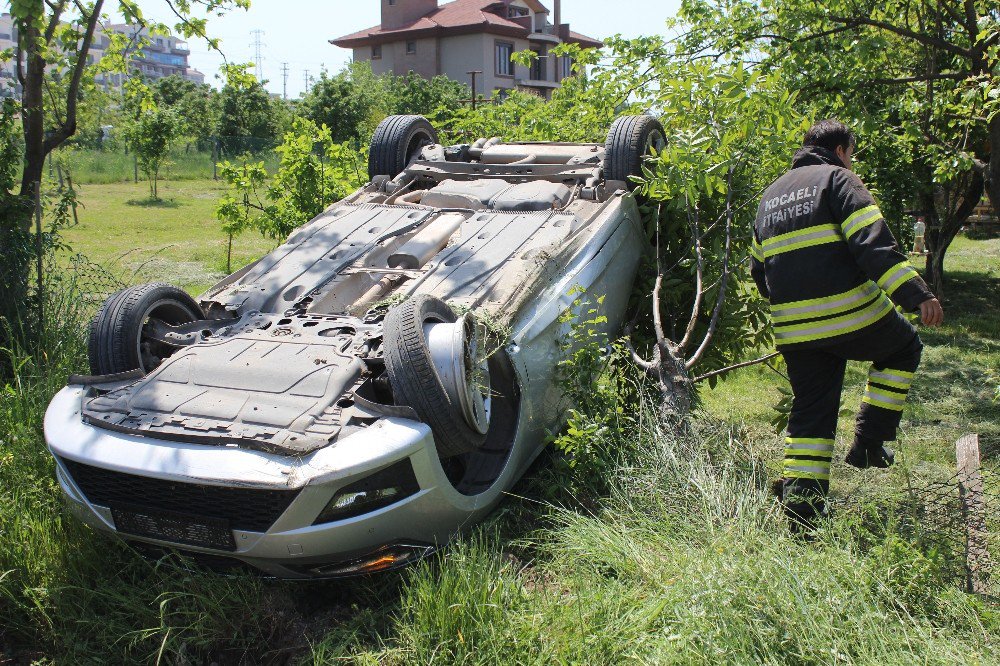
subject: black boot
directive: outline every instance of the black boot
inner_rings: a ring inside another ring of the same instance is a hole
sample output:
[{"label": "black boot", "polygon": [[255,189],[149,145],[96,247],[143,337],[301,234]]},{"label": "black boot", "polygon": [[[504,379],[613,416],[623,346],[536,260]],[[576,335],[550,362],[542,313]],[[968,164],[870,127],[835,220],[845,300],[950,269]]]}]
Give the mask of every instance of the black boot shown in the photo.
[{"label": "black boot", "polygon": [[825,498],[826,490],[821,482],[798,479],[781,479],[781,500],[784,512],[789,521],[789,529],[792,534],[809,534],[815,531],[818,521],[829,516],[829,512]]},{"label": "black boot", "polygon": [[859,469],[867,469],[872,467],[884,469],[890,467],[894,462],[894,451],[879,441],[871,441],[860,438],[856,438],[845,458],[846,463]]}]

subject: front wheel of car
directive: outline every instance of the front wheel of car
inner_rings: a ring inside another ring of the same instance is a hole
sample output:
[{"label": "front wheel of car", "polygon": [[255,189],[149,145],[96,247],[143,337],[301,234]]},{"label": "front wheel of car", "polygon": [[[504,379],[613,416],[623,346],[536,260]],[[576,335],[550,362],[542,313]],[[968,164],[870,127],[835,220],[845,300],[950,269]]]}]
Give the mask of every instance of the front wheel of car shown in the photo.
[{"label": "front wheel of car", "polygon": [[108,375],[140,370],[146,373],[151,372],[178,348],[165,342],[164,332],[173,327],[191,323],[205,318],[201,308],[193,298],[181,289],[165,283],[153,283],[126,288],[114,294],[106,300],[90,324],[88,340],[88,353],[92,375]]},{"label": "front wheel of car", "polygon": [[665,132],[659,120],[649,115],[632,115],[618,117],[611,126],[606,140],[604,173],[607,180],[630,182],[635,177],[642,176],[642,163],[654,153],[658,153],[666,147]]},{"label": "front wheel of car", "polygon": [[430,122],[420,115],[394,115],[386,118],[378,125],[371,140],[368,165],[369,178],[374,179],[378,174],[394,178],[408,167],[410,162],[425,146],[436,144],[438,140],[437,134]]},{"label": "front wheel of car", "polygon": [[428,295],[416,295],[388,311],[384,321],[384,356],[390,383],[396,403],[413,408],[420,419],[431,427],[440,458],[448,458],[475,451],[486,442],[490,422],[491,400],[490,375],[484,347],[486,338],[470,313],[460,317],[443,301]]}]

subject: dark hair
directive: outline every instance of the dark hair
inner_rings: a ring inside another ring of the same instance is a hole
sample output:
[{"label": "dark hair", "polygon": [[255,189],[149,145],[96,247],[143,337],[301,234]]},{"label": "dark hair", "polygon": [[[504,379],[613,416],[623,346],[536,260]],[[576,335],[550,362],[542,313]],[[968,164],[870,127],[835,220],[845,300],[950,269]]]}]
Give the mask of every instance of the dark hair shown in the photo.
[{"label": "dark hair", "polygon": [[817,122],[807,131],[803,141],[803,146],[818,146],[834,152],[837,147],[846,149],[856,147],[856,137],[852,130],[845,124],[835,119],[826,119]]}]

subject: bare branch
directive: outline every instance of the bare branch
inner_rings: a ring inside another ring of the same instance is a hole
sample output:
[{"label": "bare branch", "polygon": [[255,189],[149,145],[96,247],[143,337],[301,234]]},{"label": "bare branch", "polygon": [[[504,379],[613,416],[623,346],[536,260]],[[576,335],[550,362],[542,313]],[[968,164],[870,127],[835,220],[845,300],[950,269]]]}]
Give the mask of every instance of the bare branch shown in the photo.
[{"label": "bare branch", "polygon": [[727,175],[726,217],[725,248],[722,269],[722,278],[714,309],[712,313],[708,330],[698,349],[685,363],[685,369],[690,370],[701,358],[710,345],[715,333],[726,295],[730,273],[730,261],[732,242],[732,222],[733,218],[732,205],[732,188],[731,184],[734,167],[731,163]]},{"label": "bare branch", "polygon": [[632,325],[630,324],[625,327],[623,339],[625,346],[629,350],[632,361],[648,375],[656,375],[656,365],[652,362],[645,359],[640,355],[634,347],[631,341]]},{"label": "bare branch", "polygon": [[691,381],[698,382],[742,368],[763,363],[779,355],[781,352],[773,352],[765,356],[753,360],[740,363],[729,366],[696,377]]},{"label": "bare branch", "polygon": [[655,282],[652,297],[652,310],[655,336],[659,345],[665,345],[666,338],[662,324],[660,296],[661,292],[664,273],[659,238],[659,221],[662,207],[662,203],[657,205],[657,221],[656,242],[657,278]]},{"label": "bare branch", "polygon": [[54,34],[60,23],[61,15],[65,8],[66,0],[60,0],[58,6],[48,1],[46,3],[52,11],[51,17],[44,34],[46,43],[50,42]]},{"label": "bare branch", "polygon": [[687,208],[688,219],[691,224],[696,258],[696,274],[695,297],[690,318],[683,338],[676,346],[678,352],[682,352],[689,345],[696,326],[704,295],[703,285],[704,263],[701,241],[701,233],[699,226],[697,202],[693,207],[694,212],[692,216],[692,206],[689,201]]},{"label": "bare branch", "polygon": [[104,0],[96,0],[89,17],[86,17],[86,28],[82,37],[77,59],[73,67],[71,79],[66,98],[66,114],[65,119],[43,143],[43,155],[47,154],[60,145],[76,132],[76,121],[77,103],[82,77],[87,64],[87,58],[100,15]]},{"label": "bare branch", "polygon": [[939,80],[949,80],[962,81],[970,77],[970,73],[966,72],[944,72],[946,73],[927,74],[908,77],[875,79],[871,79],[860,82],[861,85],[871,84],[884,85],[892,85]]},{"label": "bare branch", "polygon": [[875,27],[930,46],[934,46],[948,52],[965,57],[971,57],[970,49],[965,49],[943,39],[920,33],[886,22],[862,16],[850,17],[831,15],[829,19],[850,28],[864,26]]}]

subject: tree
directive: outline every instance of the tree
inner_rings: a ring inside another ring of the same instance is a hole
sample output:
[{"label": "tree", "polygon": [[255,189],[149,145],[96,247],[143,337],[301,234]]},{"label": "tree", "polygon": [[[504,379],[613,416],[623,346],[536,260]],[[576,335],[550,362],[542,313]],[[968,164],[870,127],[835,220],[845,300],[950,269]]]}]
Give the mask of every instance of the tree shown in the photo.
[{"label": "tree", "polygon": [[351,64],[336,75],[331,76],[325,71],[321,72],[320,77],[301,101],[300,112],[313,123],[331,128],[333,141],[340,142],[352,140],[367,141],[377,125],[389,112],[389,102],[385,80],[373,74],[368,62]]},{"label": "tree", "polygon": [[219,95],[210,85],[197,83],[176,75],[159,78],[151,85],[158,106],[174,111],[183,123],[183,133],[196,142],[199,149],[205,149],[214,137],[220,120]]},{"label": "tree", "polygon": [[[20,115],[23,150],[19,182],[5,186],[0,194],[0,273],[4,279],[0,285],[0,316],[17,329],[22,322],[26,303],[30,229],[33,189],[42,178],[45,158],[77,132],[80,95],[91,47],[100,17],[105,8],[105,0],[94,0],[90,3],[66,0],[11,0],[10,10],[18,35],[14,56],[16,76],[22,87]],[[206,37],[206,20],[192,15],[195,8],[210,13],[219,13],[234,7],[249,7],[249,0],[165,0],[167,6],[177,17],[176,30],[186,37]],[[128,23],[148,26],[155,32],[165,32],[168,26],[147,22],[135,0],[115,0],[112,4]],[[67,83],[56,100],[52,89],[46,87],[47,74],[58,71]],[[112,36],[112,51],[124,45]],[[121,71],[125,71],[124,58],[119,58]],[[217,48],[217,42],[209,40],[210,44]]]},{"label": "tree", "polygon": [[461,106],[461,101],[471,97],[471,88],[444,76],[436,76],[428,80],[412,71],[403,76],[387,75],[387,89],[389,114],[430,114],[439,108],[452,109]]},{"label": "tree", "polygon": [[996,112],[1000,89],[1000,5],[986,0],[892,0],[888,2],[833,0],[819,4],[798,0],[771,0],[762,7],[748,1],[687,0],[681,10],[692,29],[684,41],[691,54],[751,60],[767,70],[780,71],[791,88],[801,91],[815,115],[843,115],[854,121],[879,148],[862,156],[875,182],[927,216],[927,280],[940,297],[944,284],[944,254],[986,189],[996,211],[1000,208],[1000,115]]},{"label": "tree", "polygon": [[[270,143],[278,136],[279,128],[275,112],[276,104],[262,84],[249,71],[251,64],[223,66],[222,70],[226,82],[219,95],[220,115],[217,130],[224,151],[232,153],[254,150],[264,143]],[[258,141],[247,141],[253,139]]]},{"label": "tree", "polygon": [[151,90],[142,82],[136,79],[126,82],[126,98],[127,118],[123,131],[126,142],[136,155],[138,166],[149,182],[151,200],[158,200],[158,180],[159,172],[167,157],[172,144],[182,130],[182,124],[177,114],[171,108],[165,108],[157,103]]},{"label": "tree", "polygon": [[334,142],[330,130],[304,118],[295,118],[291,131],[285,134],[282,144],[276,149],[281,159],[278,170],[269,182],[263,162],[223,163],[219,172],[230,188],[217,209],[217,215],[223,223],[223,229],[231,238],[246,229],[253,228],[272,238],[284,238],[296,228],[318,215],[331,203],[346,196],[350,189],[358,187],[364,180],[360,154],[348,145]]},{"label": "tree", "polygon": [[693,383],[703,377],[713,385],[723,375],[719,371],[743,359],[749,351],[771,344],[766,302],[748,284],[750,231],[761,191],[782,172],[808,124],[779,75],[755,71],[740,63],[717,63],[710,59],[689,59],[658,36],[631,40],[611,39],[604,54],[565,47],[581,75],[570,78],[548,103],[537,97],[513,94],[500,105],[455,111],[447,128],[467,141],[476,134],[514,140],[603,141],[615,116],[653,110],[664,126],[667,146],[648,160],[642,177],[636,183],[643,204],[641,208],[656,260],[640,274],[634,296],[637,306],[626,338],[632,360],[659,384],[662,416],[670,422],[685,418],[693,403]]}]

